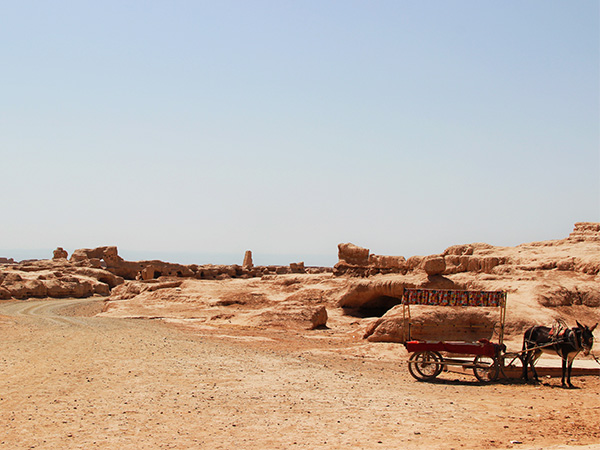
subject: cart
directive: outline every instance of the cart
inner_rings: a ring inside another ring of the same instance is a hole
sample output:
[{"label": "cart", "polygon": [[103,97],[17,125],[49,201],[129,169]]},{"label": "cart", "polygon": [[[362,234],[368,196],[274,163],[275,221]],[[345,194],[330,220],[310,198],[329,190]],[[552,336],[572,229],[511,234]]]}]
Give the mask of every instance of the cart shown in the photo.
[{"label": "cart", "polygon": [[[498,380],[500,372],[504,372],[506,357],[513,357],[509,365],[519,358],[519,354],[507,354],[503,343],[506,312],[506,291],[466,291],[452,290],[410,289],[406,288],[403,297],[404,344],[407,350],[411,355],[408,361],[408,368],[411,375],[419,381],[429,381],[434,379],[443,372],[454,366],[460,367],[464,370],[472,370],[477,379],[482,382],[488,382]],[[497,334],[498,342],[494,343],[484,338],[472,342],[466,341],[423,340],[411,339],[412,326],[410,305],[448,306],[459,307],[491,307],[499,310],[499,319],[496,330],[491,330],[490,334]]]}]

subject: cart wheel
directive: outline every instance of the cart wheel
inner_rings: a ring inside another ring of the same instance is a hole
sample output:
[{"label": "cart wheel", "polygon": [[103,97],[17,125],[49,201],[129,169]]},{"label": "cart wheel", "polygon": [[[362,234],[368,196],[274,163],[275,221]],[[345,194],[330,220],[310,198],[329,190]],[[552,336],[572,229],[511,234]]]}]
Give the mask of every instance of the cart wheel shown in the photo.
[{"label": "cart wheel", "polygon": [[481,355],[477,355],[474,360],[474,369],[473,367],[474,374],[479,381],[484,382],[489,382],[497,380],[499,375],[499,365],[497,361],[493,358],[486,356]]},{"label": "cart wheel", "polygon": [[408,368],[411,375],[416,379],[420,381],[425,381],[435,379],[443,370],[442,358],[439,353],[431,351],[425,351],[423,352],[419,352],[413,353],[409,359]]}]

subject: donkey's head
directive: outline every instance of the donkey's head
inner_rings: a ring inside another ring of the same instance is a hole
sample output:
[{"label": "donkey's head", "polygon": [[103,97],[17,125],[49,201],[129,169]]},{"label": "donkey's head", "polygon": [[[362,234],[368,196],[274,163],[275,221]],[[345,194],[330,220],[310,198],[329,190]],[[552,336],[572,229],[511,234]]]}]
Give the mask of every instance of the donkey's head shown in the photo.
[{"label": "donkey's head", "polygon": [[590,328],[588,326],[580,324],[577,320],[577,325],[581,332],[581,344],[583,351],[584,355],[588,355],[592,349],[594,337],[593,339],[593,330],[597,327],[598,323]]}]

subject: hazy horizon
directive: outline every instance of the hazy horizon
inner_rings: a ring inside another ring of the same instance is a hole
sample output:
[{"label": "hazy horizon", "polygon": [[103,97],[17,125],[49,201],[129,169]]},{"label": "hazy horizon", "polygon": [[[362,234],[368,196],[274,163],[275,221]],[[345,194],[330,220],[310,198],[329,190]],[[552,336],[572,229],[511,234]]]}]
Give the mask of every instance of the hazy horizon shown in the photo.
[{"label": "hazy horizon", "polygon": [[[119,256],[129,261],[156,260],[187,265],[192,264],[211,264],[242,265],[245,253],[238,254],[230,253],[212,253],[185,251],[179,252],[123,249],[118,248]],[[332,267],[337,261],[337,247],[330,255],[321,255],[267,254],[253,251],[253,261],[255,265],[287,265],[291,263],[304,262],[306,266],[313,266]],[[11,258],[17,262],[27,260],[51,259],[54,249],[0,249],[0,257]],[[74,249],[66,249],[69,259]]]},{"label": "hazy horizon", "polygon": [[[150,249],[143,250],[135,249],[122,249],[117,246],[119,256],[129,261],[154,260],[183,264],[225,264],[229,265],[242,264],[246,250],[252,251],[254,264],[263,266],[270,265],[287,265],[291,263],[304,262],[306,266],[333,267],[338,260],[337,251],[337,244],[329,254],[309,254],[305,253],[291,254],[271,254],[247,249],[240,253],[228,253],[193,251],[154,251]],[[51,259],[54,251],[57,247],[50,249],[0,249],[0,257],[13,258],[16,262],[31,259]],[[441,254],[450,245],[433,252],[421,252],[409,254],[394,254],[387,252],[370,251],[371,254],[402,256],[408,258],[412,256],[427,256],[433,254]],[[572,230],[564,235],[544,240],[550,240],[567,238]],[[475,241],[457,242],[451,245],[473,244]],[[68,253],[69,258],[76,248],[64,248]],[[513,246],[542,240],[541,239],[517,243]],[[96,248],[96,246],[78,247],[79,248]]]}]

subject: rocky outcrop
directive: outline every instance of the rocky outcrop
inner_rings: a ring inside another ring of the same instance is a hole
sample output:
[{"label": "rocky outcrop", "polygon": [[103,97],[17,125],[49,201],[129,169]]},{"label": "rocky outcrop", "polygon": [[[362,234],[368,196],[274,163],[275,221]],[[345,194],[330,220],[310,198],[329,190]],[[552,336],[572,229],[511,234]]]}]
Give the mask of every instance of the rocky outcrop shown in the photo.
[{"label": "rocky outcrop", "polygon": [[248,249],[245,253],[244,257],[243,264],[242,263],[243,268],[248,270],[252,269],[254,265],[253,263],[252,256],[252,252],[249,250]]},{"label": "rocky outcrop", "polygon": [[123,283],[124,279],[106,270],[90,267],[76,267],[71,270],[75,275],[82,276],[95,279],[107,285],[111,289]]},{"label": "rocky outcrop", "polygon": [[101,268],[88,265],[70,262],[65,258],[61,257],[50,260],[38,260],[5,266],[0,273],[0,298],[4,299],[11,298],[19,299],[53,297],[57,298],[66,297],[80,298],[95,295],[108,296],[112,288],[124,282],[123,278]]},{"label": "rocky outcrop", "polygon": [[50,269],[32,272],[19,270],[18,266],[13,269],[8,270],[3,273],[3,278],[0,283],[0,298],[6,299],[11,297],[18,299],[52,297],[56,298],[67,297],[80,298],[95,295],[108,296],[112,287],[123,281],[112,274],[101,271],[92,273],[92,269],[82,270],[76,267],[69,271],[63,265],[54,270]]},{"label": "rocky outcrop", "polygon": [[350,243],[342,243],[338,245],[338,261],[333,269],[334,274],[339,276],[344,275],[364,277],[379,274],[402,273],[406,273],[407,269],[407,263],[404,257],[400,256],[387,256],[370,254],[370,250]]},{"label": "rocky outcrop", "polygon": [[[303,262],[297,263],[292,263],[288,266],[255,266],[252,261],[252,255],[250,251],[246,252],[243,265],[219,265],[211,264],[199,265],[195,264],[185,265],[154,260],[146,261],[126,261],[118,255],[117,247],[109,246],[92,249],[79,249],[74,251],[71,257],[71,261],[81,265],[100,266],[113,273],[128,280],[138,279],[143,280],[157,279],[161,277],[174,277],[204,279],[209,280],[220,279],[261,277],[265,275],[280,275],[294,273],[304,273],[308,271]],[[309,269],[313,273],[322,273],[331,272],[331,268],[314,267]]]},{"label": "rocky outcrop", "polygon": [[405,287],[414,287],[414,284],[401,279],[392,279],[390,280],[381,279],[372,281],[366,280],[360,280],[350,283],[345,293],[341,295],[337,303],[338,307],[349,309],[378,309],[386,306],[390,307],[400,303],[404,292]]},{"label": "rocky outcrop", "polygon": [[502,258],[493,256],[480,256],[474,255],[474,249],[484,249],[494,248],[486,244],[460,245],[449,247],[442,255],[412,256],[407,260],[402,256],[369,255],[369,250],[357,246],[353,244],[339,244],[338,262],[334,267],[334,274],[340,276],[342,275],[364,277],[382,274],[404,274],[414,271],[422,271],[431,276],[438,275],[445,275],[463,272],[480,272],[491,273],[495,267],[505,262]]},{"label": "rocky outcrop", "polygon": [[445,255],[443,256],[446,267],[443,272],[443,274],[447,275],[464,272],[483,273],[492,273],[495,267],[505,263],[504,259],[499,257],[489,256],[482,257],[471,255]]},{"label": "rocky outcrop", "polygon": [[[530,325],[551,323],[559,314],[589,314],[590,308],[600,308],[598,265],[600,261],[600,244],[593,240],[581,241],[568,238],[561,240],[529,243],[514,247],[500,247],[479,243],[451,246],[441,253],[427,256],[400,257],[373,255],[367,250],[348,243],[338,246],[339,261],[334,270],[338,276],[310,275],[310,269],[299,263],[288,266],[245,266],[197,265],[187,266],[193,273],[193,277],[167,277],[153,278],[156,269],[146,265],[137,280],[129,281],[112,289],[106,314],[123,317],[154,317],[158,314],[176,318],[190,318],[211,326],[228,325],[309,329],[325,325],[334,328],[342,322],[359,324],[361,334],[370,341],[401,342],[407,334],[402,302],[405,288],[508,291],[508,302],[506,332],[520,338],[524,329]],[[489,339],[498,320],[498,308],[433,307],[415,306],[411,311],[411,337],[425,339],[468,340]],[[592,325],[598,318],[590,317]]]},{"label": "rocky outcrop", "polygon": [[[122,317],[177,317],[215,324],[313,329],[326,325],[333,327],[341,320],[356,321],[368,340],[398,342],[406,334],[404,318],[400,313],[404,289],[409,288],[476,290],[504,290],[509,292],[509,303],[507,329],[516,334],[532,324],[547,323],[560,313],[587,314],[591,309],[600,307],[600,241],[595,239],[600,224],[579,223],[570,237],[559,240],[527,243],[514,247],[500,247],[479,243],[450,246],[440,254],[410,257],[373,255],[368,249],[347,243],[338,245],[338,262],[333,269],[306,267],[302,261],[288,266],[256,266],[246,257],[243,265],[184,265],[159,261],[125,261],[114,246],[75,250],[69,259],[59,246],[53,259],[1,265],[0,270],[0,298],[107,296],[107,312]],[[430,330],[436,330],[431,336],[443,335],[443,339],[476,339],[477,335],[466,335],[454,330],[450,322],[457,321],[459,329],[487,328],[491,319],[484,310],[471,311],[442,308],[439,313],[424,313],[424,308],[415,308],[412,312],[415,319],[413,331],[424,338]]]},{"label": "rocky outcrop", "polygon": [[536,287],[535,292],[538,303],[546,307],[569,307],[582,305],[595,308],[600,307],[600,291],[598,288],[598,283],[578,281],[576,284],[571,281],[564,281],[563,283],[550,285],[546,283]]},{"label": "rocky outcrop", "polygon": [[150,281],[130,281],[122,284],[112,290],[110,300],[114,301],[131,299],[145,292],[154,292],[162,289],[177,288],[183,283],[183,280],[168,280],[166,281],[152,280]]},{"label": "rocky outcrop", "polygon": [[[501,274],[517,271],[542,271],[553,270],[570,271],[594,275],[600,274],[600,223],[580,222],[575,224],[574,230],[567,239],[553,241],[535,242],[518,246],[516,248],[498,247],[483,243],[455,245],[447,248],[441,255],[413,256],[407,259],[401,256],[390,256],[370,255],[369,250],[349,243],[338,245],[338,262],[334,267],[333,273],[338,276],[367,277],[382,274],[408,274],[412,272],[424,272],[430,276],[442,275],[446,276],[463,273]],[[574,251],[580,256],[574,256],[571,247],[585,245],[588,251]],[[542,251],[545,246],[555,251],[550,252]],[[549,256],[541,257],[546,252]]]},{"label": "rocky outcrop", "polygon": [[[491,311],[486,308],[447,308],[423,307],[411,308],[410,331],[410,338],[420,340],[437,340],[442,339],[448,341],[466,341],[475,342],[481,339],[492,339],[495,327],[499,319],[499,311]],[[409,338],[408,321],[401,306],[397,306],[389,311],[382,317],[371,324],[365,332],[364,338],[372,342],[404,342]]]},{"label": "rocky outcrop", "polygon": [[91,249],[76,249],[71,256],[71,261],[76,262],[88,260],[104,260],[107,266],[110,265],[115,265],[124,261],[118,254],[117,246],[104,246]]},{"label": "rocky outcrop", "polygon": [[440,256],[428,256],[422,262],[421,266],[429,276],[436,275],[440,275],[444,273],[446,269],[446,264],[444,258]]},{"label": "rocky outcrop", "polygon": [[54,260],[59,259],[67,259],[68,257],[68,252],[63,249],[62,247],[59,247],[53,251],[53,258]]},{"label": "rocky outcrop", "polygon": [[299,262],[297,263],[290,263],[290,265],[289,265],[291,273],[299,274],[304,273],[306,273],[306,269],[304,263],[305,262]]},{"label": "rocky outcrop", "polygon": [[[507,330],[519,333],[526,327],[540,322],[553,320],[555,308],[600,308],[600,242],[597,238],[600,228],[598,223],[578,223],[569,237],[562,240],[534,242],[513,247],[497,247],[482,243],[449,246],[442,254],[410,257],[401,264],[402,272],[394,276],[382,277],[373,261],[379,260],[371,255],[362,266],[348,264],[346,260],[339,262],[335,271],[336,275],[350,276],[349,287],[340,296],[338,305],[356,317],[379,317],[368,326],[364,336],[371,341],[401,342],[406,336],[405,320],[401,306],[403,289],[411,287],[442,289],[509,290],[509,306],[515,302],[512,311],[516,317],[508,316]],[[488,338],[490,324],[494,323],[492,312],[480,308],[456,310],[444,308],[426,312],[426,306],[412,310],[411,338],[473,340]],[[481,335],[474,334],[464,335],[465,330],[488,330]],[[524,313],[519,311],[522,304],[537,304],[533,309],[523,308]]]},{"label": "rocky outcrop", "polygon": [[395,306],[401,304],[405,288],[450,289],[465,289],[462,285],[442,276],[430,276],[420,273],[403,276],[385,277],[378,277],[366,279],[355,279],[348,283],[348,287],[339,297],[336,306],[346,309],[353,314],[382,315]]},{"label": "rocky outcrop", "polygon": [[0,300],[6,300],[12,298],[12,293],[6,288],[0,285]]},{"label": "rocky outcrop", "polygon": [[282,302],[276,306],[265,310],[256,315],[251,322],[258,326],[262,326],[291,328],[314,329],[326,326],[328,318],[326,307],[323,305],[313,305],[296,302]]},{"label": "rocky outcrop", "polygon": [[344,262],[351,265],[363,266],[368,264],[369,260],[369,249],[363,248],[355,245],[351,243],[340,243],[338,246],[338,258],[340,262]]},{"label": "rocky outcrop", "polygon": [[325,326],[328,320],[327,305],[331,305],[329,291],[331,287],[324,287],[319,284],[325,279],[331,279],[330,275],[285,275],[254,280],[248,279],[217,280],[171,279],[143,281],[139,280],[129,281],[113,289],[103,314],[124,317],[155,317],[159,314],[167,314],[172,317],[189,318],[214,326],[222,324],[289,329],[313,329]]},{"label": "rocky outcrop", "polygon": [[97,265],[97,261],[102,261],[105,268],[116,275],[131,280],[138,278],[147,279],[157,278],[163,276],[186,277],[190,277],[194,276],[194,272],[187,266],[175,263],[170,263],[157,260],[147,261],[127,261],[118,255],[118,251],[116,246],[105,246],[92,249],[78,249],[74,251],[71,257],[71,262],[92,265]]},{"label": "rocky outcrop", "polygon": [[369,255],[369,266],[376,269],[381,273],[401,273],[406,272],[407,268],[407,264],[406,259],[402,256],[373,255]]},{"label": "rocky outcrop", "polygon": [[251,252],[246,252],[244,265],[185,265],[157,260],[143,261],[125,261],[118,253],[117,246],[103,246],[101,247],[76,249],[68,260],[68,254],[61,246],[54,250],[52,260],[33,260],[17,264],[11,259],[4,259],[5,272],[24,274],[22,280],[12,281],[10,276],[0,283],[0,299],[10,298],[47,297],[83,297],[96,294],[109,296],[111,289],[127,280],[151,281],[167,278],[191,278],[203,280],[223,280],[233,278],[249,278],[290,274],[321,273],[332,272],[331,268],[316,267],[306,268],[303,262],[292,263],[288,266],[253,266]]},{"label": "rocky outcrop", "polygon": [[575,224],[573,232],[571,232],[568,238],[569,240],[579,242],[587,241],[600,242],[600,223],[586,222],[579,222]]}]

